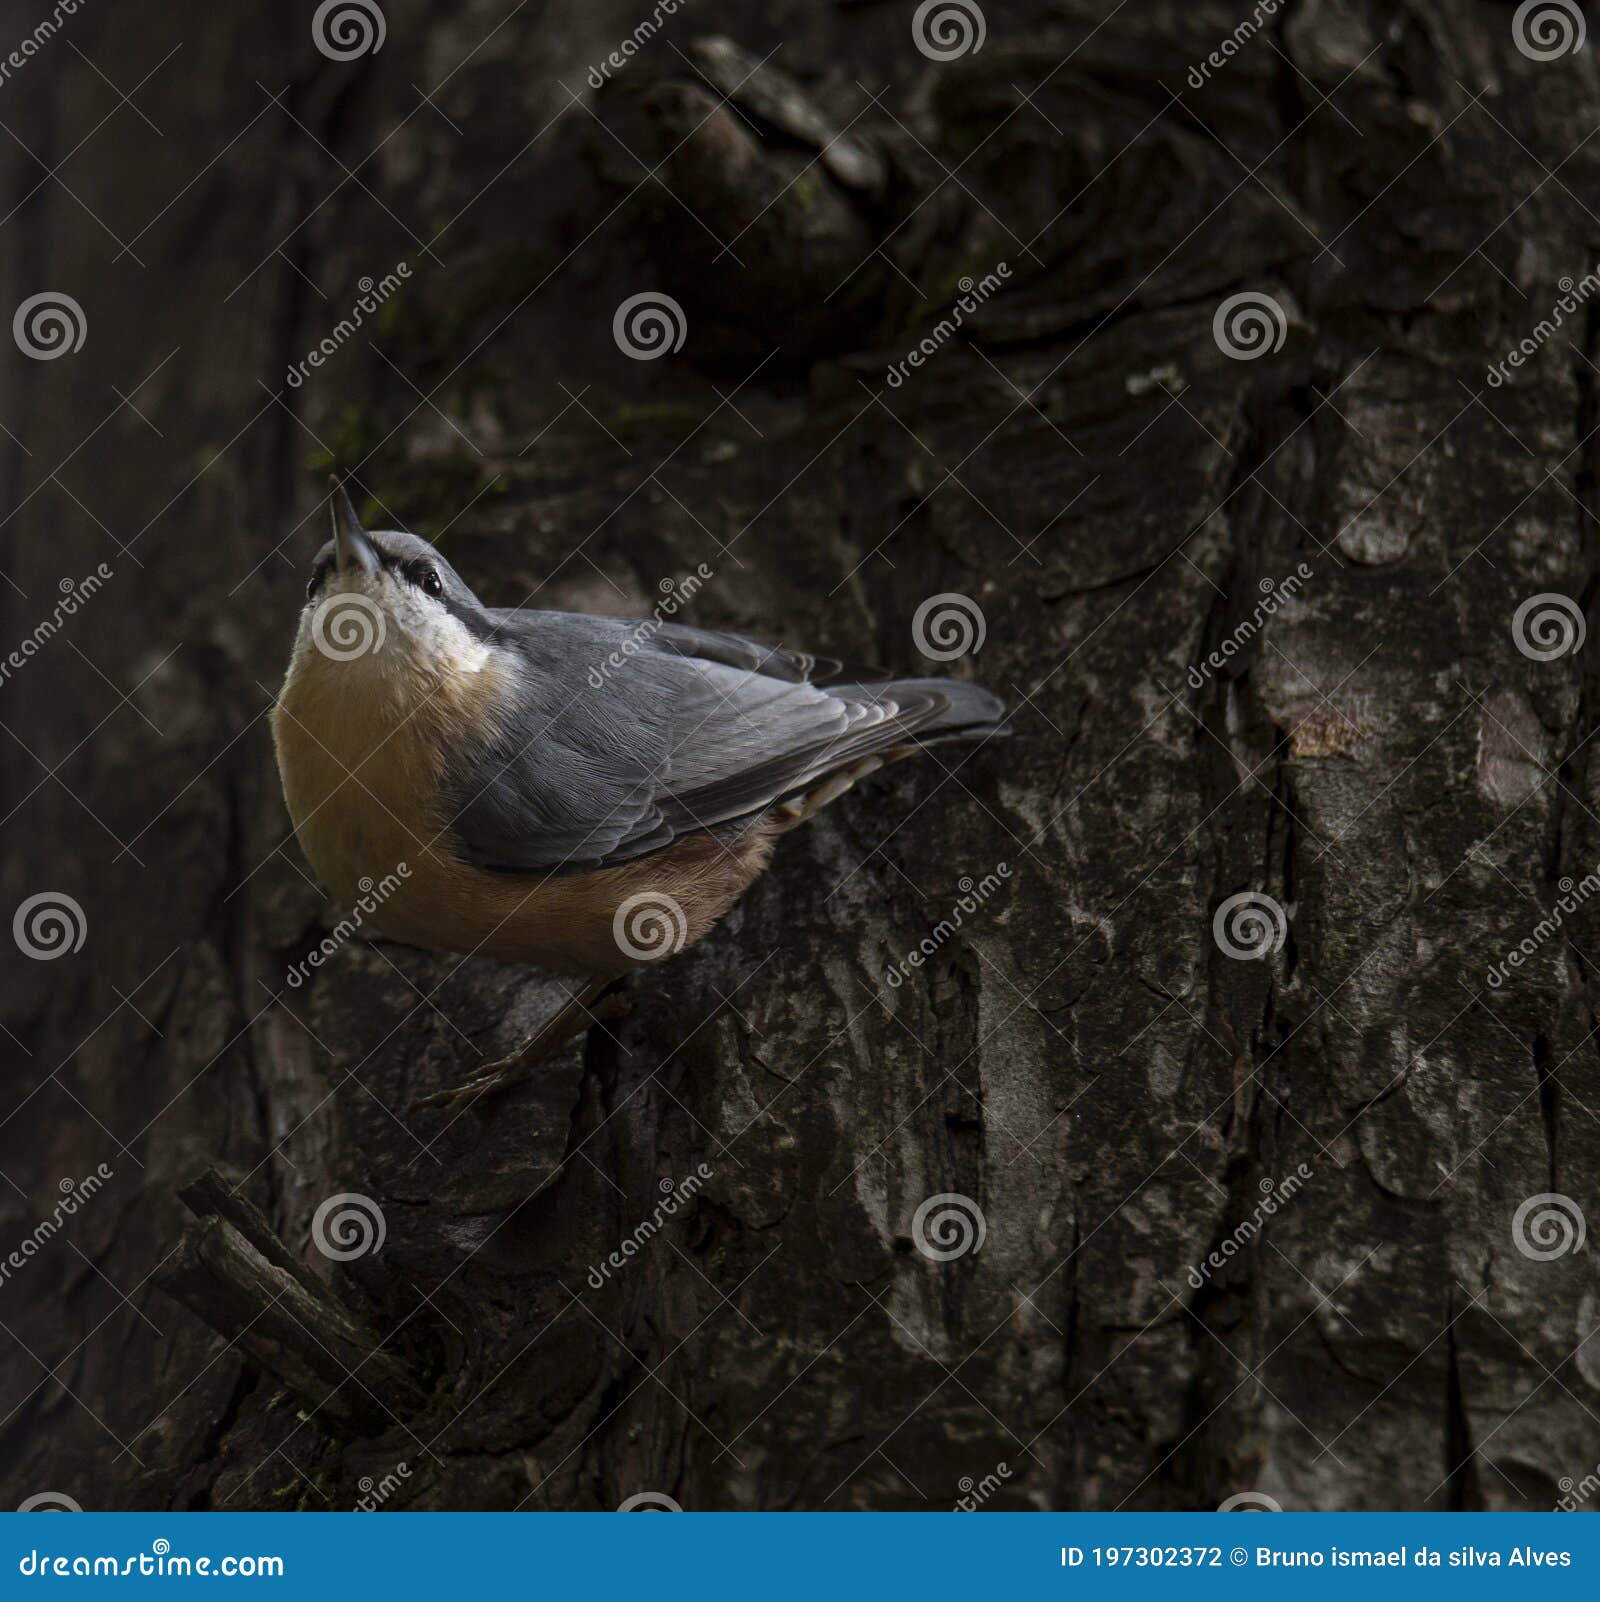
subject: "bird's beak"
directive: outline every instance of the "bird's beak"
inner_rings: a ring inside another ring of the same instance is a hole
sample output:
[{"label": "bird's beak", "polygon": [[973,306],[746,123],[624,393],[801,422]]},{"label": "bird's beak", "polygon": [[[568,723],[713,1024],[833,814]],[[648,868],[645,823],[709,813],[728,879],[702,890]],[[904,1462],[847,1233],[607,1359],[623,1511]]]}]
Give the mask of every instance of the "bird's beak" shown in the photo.
[{"label": "bird's beak", "polygon": [[371,573],[380,567],[378,555],[362,526],[347,492],[337,479],[330,480],[332,492],[331,503],[338,571],[342,573],[362,572]]}]

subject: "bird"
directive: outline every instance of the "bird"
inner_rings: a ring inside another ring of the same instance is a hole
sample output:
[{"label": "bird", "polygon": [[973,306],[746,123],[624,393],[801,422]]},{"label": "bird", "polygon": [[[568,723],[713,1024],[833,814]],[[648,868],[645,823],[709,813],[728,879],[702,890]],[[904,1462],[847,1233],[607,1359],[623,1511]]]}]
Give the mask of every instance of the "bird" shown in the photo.
[{"label": "bird", "polygon": [[642,966],[701,941],[767,866],[777,841],[880,767],[947,740],[978,741],[1006,732],[1004,702],[978,685],[945,677],[823,682],[839,665],[806,653],[656,617],[642,620],[484,604],[433,544],[408,530],[367,530],[339,478],[330,479],[331,538],[315,556],[284,682],[269,716],[277,766],[294,835],[322,885],[346,906],[359,898],[376,933],[398,943],[537,966],[578,981],[565,1004],[519,1050],[412,1104],[414,1110],[470,1103],[523,1081],[566,1040],[627,1010],[615,982]]}]

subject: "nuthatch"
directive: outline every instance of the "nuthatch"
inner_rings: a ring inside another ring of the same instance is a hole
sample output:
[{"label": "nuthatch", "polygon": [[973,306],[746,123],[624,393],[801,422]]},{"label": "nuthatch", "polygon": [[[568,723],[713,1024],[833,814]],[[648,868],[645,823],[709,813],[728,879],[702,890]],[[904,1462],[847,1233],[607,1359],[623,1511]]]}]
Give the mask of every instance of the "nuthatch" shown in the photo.
[{"label": "nuthatch", "polygon": [[679,624],[484,606],[429,542],[404,531],[364,531],[346,493],[334,483],[333,537],[316,558],[286,680],[271,717],[282,788],[298,841],[323,884],[347,904],[380,880],[388,893],[364,898],[377,931],[399,942],[539,966],[589,981],[521,1051],[422,1105],[469,1099],[526,1078],[539,1059],[612,1008],[592,1009],[616,977],[701,939],[767,865],[776,839],[879,767],[939,740],[980,738],[999,731],[1003,703],[966,682],[919,679],[825,685],[812,682],[813,657]]}]

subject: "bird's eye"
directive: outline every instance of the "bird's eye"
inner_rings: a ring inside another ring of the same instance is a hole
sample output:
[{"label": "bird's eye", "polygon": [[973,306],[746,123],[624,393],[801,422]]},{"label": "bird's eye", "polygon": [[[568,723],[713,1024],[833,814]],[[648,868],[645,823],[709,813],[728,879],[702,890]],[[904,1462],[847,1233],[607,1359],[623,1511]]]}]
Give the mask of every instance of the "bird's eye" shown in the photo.
[{"label": "bird's eye", "polygon": [[442,596],[443,590],[442,579],[437,569],[427,564],[421,564],[411,572],[412,581],[427,594],[434,597]]},{"label": "bird's eye", "polygon": [[312,576],[306,587],[306,594],[308,601],[314,599],[321,584],[322,575],[318,573]]}]

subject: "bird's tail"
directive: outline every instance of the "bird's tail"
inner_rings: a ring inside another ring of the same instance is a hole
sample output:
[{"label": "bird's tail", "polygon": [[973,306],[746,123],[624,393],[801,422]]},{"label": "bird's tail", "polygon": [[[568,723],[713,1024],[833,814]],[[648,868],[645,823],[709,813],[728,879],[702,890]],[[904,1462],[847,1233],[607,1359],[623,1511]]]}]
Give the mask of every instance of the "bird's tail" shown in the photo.
[{"label": "bird's tail", "polygon": [[809,819],[865,777],[887,764],[907,758],[930,746],[950,741],[970,741],[1009,733],[1004,722],[1005,707],[997,696],[974,685],[946,679],[910,679],[827,686],[828,693],[845,700],[861,711],[864,729],[828,748],[826,759],[804,786],[791,793],[774,812],[780,828],[790,828]]},{"label": "bird's tail", "polygon": [[981,739],[993,735],[1010,734],[1005,722],[1006,707],[999,697],[977,685],[950,679],[905,679],[860,687],[865,693],[885,695],[892,698],[931,697],[945,703],[913,731],[911,743],[920,747],[951,740]]}]

